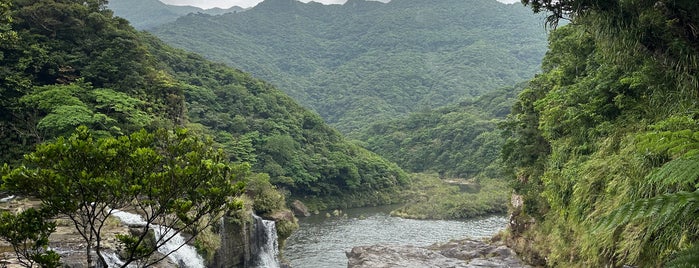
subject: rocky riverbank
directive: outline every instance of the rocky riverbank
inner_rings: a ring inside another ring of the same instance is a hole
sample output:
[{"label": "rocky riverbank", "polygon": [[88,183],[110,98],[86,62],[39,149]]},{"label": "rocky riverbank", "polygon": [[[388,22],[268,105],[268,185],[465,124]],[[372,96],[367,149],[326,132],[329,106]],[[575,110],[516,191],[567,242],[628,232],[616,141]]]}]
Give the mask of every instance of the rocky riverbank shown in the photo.
[{"label": "rocky riverbank", "polygon": [[346,252],[348,260],[348,268],[378,268],[401,267],[451,267],[455,268],[478,267],[498,267],[519,268],[530,267],[522,262],[514,251],[501,243],[490,243],[474,240],[466,239],[452,241],[445,243],[440,243],[425,247],[421,247],[406,245],[378,245],[354,247],[351,251]]}]

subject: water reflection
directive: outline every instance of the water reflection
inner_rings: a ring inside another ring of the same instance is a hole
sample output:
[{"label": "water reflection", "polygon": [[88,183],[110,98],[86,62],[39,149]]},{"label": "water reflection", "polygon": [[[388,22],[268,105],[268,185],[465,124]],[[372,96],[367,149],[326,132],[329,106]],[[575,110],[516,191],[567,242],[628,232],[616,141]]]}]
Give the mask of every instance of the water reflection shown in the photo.
[{"label": "water reflection", "polygon": [[300,229],[288,239],[284,252],[285,258],[290,261],[293,268],[318,268],[347,267],[345,252],[356,246],[378,244],[408,244],[424,246],[439,242],[445,242],[451,239],[472,238],[479,238],[492,236],[503,228],[507,222],[507,217],[500,215],[461,221],[427,220],[413,220],[391,217],[387,214],[397,206],[387,206],[383,207],[354,209],[345,211],[346,216],[326,218],[325,213],[300,219]]}]

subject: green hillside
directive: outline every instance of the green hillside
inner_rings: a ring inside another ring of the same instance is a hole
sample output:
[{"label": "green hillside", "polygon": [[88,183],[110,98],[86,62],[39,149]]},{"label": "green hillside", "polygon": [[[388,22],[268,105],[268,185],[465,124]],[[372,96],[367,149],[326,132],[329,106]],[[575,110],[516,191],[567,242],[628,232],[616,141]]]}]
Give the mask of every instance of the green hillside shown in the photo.
[{"label": "green hillside", "polygon": [[408,171],[415,172],[437,172],[441,177],[454,178],[472,178],[479,174],[492,178],[503,178],[498,160],[500,155],[500,149],[505,142],[497,125],[504,120],[517,95],[525,85],[521,84],[515,87],[507,87],[488,92],[472,100],[464,100],[457,104],[437,109],[412,113],[406,118],[397,119],[372,125],[359,137],[367,148],[398,164]]},{"label": "green hillside", "polygon": [[[347,141],[316,114],[301,106],[270,84],[237,70],[208,61],[199,56],[172,48],[151,35],[135,31],[125,20],[113,17],[111,11],[102,8],[103,1],[13,1],[6,20],[1,26],[0,59],[0,162],[16,163],[37,144],[71,133],[78,125],[86,125],[99,136],[116,136],[142,129],[169,128],[183,125],[200,134],[210,134],[234,162],[251,162],[253,171],[269,174],[273,183],[293,196],[303,198],[330,196],[337,198],[368,193],[373,196],[406,182],[405,174],[394,164]],[[365,196],[357,204],[378,202]]]},{"label": "green hillside", "polygon": [[577,0],[553,4],[548,1],[528,1],[534,10],[552,10],[550,22],[554,23],[564,15],[572,17],[572,23],[553,32],[549,38],[550,48],[542,64],[543,74],[534,78],[519,96],[507,124],[510,135],[504,149],[505,163],[509,163],[516,193],[514,217],[510,227],[510,242],[532,262],[554,267],[695,267],[699,260],[699,190],[699,106],[697,102],[699,85],[699,39],[696,30],[699,26],[699,5],[694,1],[602,1]]},{"label": "green hillside", "polygon": [[267,0],[246,12],[217,16],[191,14],[151,31],[171,45],[202,54],[206,57],[241,69],[272,82],[302,104],[318,112],[324,119],[344,133],[356,135],[359,129],[372,123],[405,116],[409,113],[456,103],[463,97],[474,97],[493,89],[511,85],[530,78],[536,72],[545,48],[545,33],[540,16],[536,16],[520,5],[506,5],[493,0],[464,1],[450,0],[431,1],[395,0],[385,4],[373,1],[353,0],[341,5],[326,5],[284,0]]},{"label": "green hillside", "polygon": [[179,17],[192,13],[201,13],[213,15],[218,15],[228,13],[243,12],[243,8],[236,6],[227,9],[215,8],[205,10],[197,7],[189,6],[177,6],[164,4],[158,0],[110,0],[106,6],[115,12],[119,16],[129,20],[134,28],[141,30],[150,29],[161,25],[167,23],[175,21]]}]

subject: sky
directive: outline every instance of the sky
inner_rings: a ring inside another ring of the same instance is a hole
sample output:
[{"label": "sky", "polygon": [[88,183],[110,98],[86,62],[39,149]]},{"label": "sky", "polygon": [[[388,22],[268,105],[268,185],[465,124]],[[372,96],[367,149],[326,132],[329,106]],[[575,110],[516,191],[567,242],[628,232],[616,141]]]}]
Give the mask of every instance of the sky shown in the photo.
[{"label": "sky", "polygon": [[[256,5],[263,0],[160,0],[161,2],[172,5],[187,5],[199,7],[204,9],[208,9],[216,7],[223,8],[229,8],[233,6],[239,6],[245,8],[252,7]],[[319,2],[325,4],[342,4],[346,2],[346,0],[314,0],[312,1]],[[511,3],[520,2],[520,0],[496,0],[505,3]],[[301,0],[301,2],[308,2],[312,0],[310,0]],[[381,2],[388,2],[388,0],[381,0]]]}]

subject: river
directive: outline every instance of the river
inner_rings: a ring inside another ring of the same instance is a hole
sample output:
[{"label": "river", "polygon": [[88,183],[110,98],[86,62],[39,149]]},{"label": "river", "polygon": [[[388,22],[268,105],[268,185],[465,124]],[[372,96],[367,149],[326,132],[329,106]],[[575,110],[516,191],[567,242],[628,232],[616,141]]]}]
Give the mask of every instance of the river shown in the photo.
[{"label": "river", "polygon": [[347,260],[345,252],[356,246],[379,244],[392,244],[425,246],[438,242],[445,242],[451,239],[474,238],[479,238],[492,236],[504,228],[508,219],[503,215],[498,215],[461,221],[447,220],[414,220],[390,217],[388,213],[397,206],[383,206],[381,207],[353,209],[344,211],[346,216],[334,217],[326,217],[325,213],[299,219],[300,228],[287,241],[284,250],[284,256],[294,268],[334,268],[347,267]]}]

